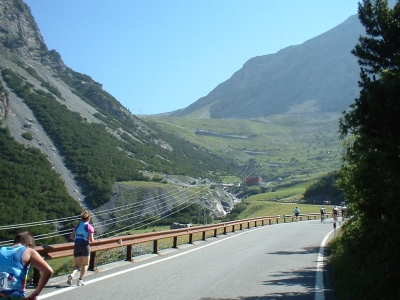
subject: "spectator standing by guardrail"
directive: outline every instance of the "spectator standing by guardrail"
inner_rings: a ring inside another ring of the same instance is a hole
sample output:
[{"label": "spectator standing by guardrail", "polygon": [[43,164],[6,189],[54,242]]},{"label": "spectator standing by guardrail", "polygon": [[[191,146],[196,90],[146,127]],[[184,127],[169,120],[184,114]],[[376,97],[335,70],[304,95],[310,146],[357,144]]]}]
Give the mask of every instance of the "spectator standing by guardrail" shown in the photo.
[{"label": "spectator standing by guardrail", "polygon": [[80,276],[77,282],[77,285],[80,286],[84,285],[83,279],[87,271],[89,263],[90,257],[90,245],[89,243],[94,241],[94,227],[90,224],[89,224],[91,216],[87,210],[83,210],[81,214],[82,221],[74,228],[69,238],[74,240],[74,251],[73,253],[75,262],[75,266],[72,272],[68,277],[67,284],[72,286],[72,282],[76,273],[80,270]]},{"label": "spectator standing by guardrail", "polygon": [[[52,269],[42,257],[33,249],[34,245],[34,237],[28,232],[17,233],[14,239],[14,244],[9,247],[0,247],[0,299],[27,299],[31,300],[36,299],[49,280],[53,273]],[[39,283],[33,293],[28,296],[25,295],[26,287],[27,275],[31,266],[32,265],[42,273]]]},{"label": "spectator standing by guardrail", "polygon": [[300,212],[301,211],[297,208],[299,207],[296,207],[293,212],[295,213],[296,222],[297,222],[298,216]]}]

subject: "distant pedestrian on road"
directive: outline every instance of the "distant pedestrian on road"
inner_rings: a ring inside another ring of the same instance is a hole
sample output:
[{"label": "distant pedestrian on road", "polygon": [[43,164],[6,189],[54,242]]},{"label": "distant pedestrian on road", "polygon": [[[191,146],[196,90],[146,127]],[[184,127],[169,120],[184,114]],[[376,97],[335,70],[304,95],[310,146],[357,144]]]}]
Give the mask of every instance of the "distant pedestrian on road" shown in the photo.
[{"label": "distant pedestrian on road", "polygon": [[325,218],[325,209],[323,205],[320,210],[321,216],[321,222],[323,222]]},{"label": "distant pedestrian on road", "polygon": [[94,227],[91,225],[89,223],[91,216],[87,210],[83,210],[81,214],[82,221],[74,228],[69,238],[74,240],[74,254],[75,266],[72,272],[68,277],[67,284],[72,286],[72,282],[76,273],[80,270],[80,276],[77,282],[77,285],[80,286],[84,285],[83,279],[87,271],[89,263],[90,257],[90,246],[89,242],[94,242]]},{"label": "distant pedestrian on road", "polygon": [[[37,297],[45,286],[53,273],[52,269],[34,248],[34,236],[28,232],[21,232],[15,236],[13,245],[8,247],[6,246],[0,248],[0,299],[11,299],[15,300],[22,299],[37,299]],[[34,291],[29,296],[25,295],[26,291],[27,275],[31,265],[41,272],[40,280]]]},{"label": "distant pedestrian on road", "polygon": [[295,213],[296,222],[297,222],[298,216],[300,212],[301,211],[297,208],[299,207],[296,207],[293,212]]}]

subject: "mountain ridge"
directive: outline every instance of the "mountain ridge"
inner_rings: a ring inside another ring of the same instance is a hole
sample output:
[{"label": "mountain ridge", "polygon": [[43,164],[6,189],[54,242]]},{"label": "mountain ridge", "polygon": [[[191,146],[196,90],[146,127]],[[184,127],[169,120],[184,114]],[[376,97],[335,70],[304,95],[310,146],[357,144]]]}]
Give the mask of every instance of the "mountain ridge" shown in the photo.
[{"label": "mountain ridge", "polygon": [[348,108],[358,94],[359,90],[357,83],[359,75],[359,67],[356,59],[350,52],[356,44],[358,37],[362,32],[362,27],[355,14],[345,21],[332,29],[299,45],[289,46],[275,53],[251,58],[227,80],[216,87],[206,96],[199,99],[187,107],[170,113],[169,116],[178,117],[187,116],[208,106],[207,113],[202,113],[208,118],[240,118],[245,119],[263,117],[270,115],[294,112],[301,112],[303,107],[308,107],[307,112],[317,111],[324,112],[340,112]]}]

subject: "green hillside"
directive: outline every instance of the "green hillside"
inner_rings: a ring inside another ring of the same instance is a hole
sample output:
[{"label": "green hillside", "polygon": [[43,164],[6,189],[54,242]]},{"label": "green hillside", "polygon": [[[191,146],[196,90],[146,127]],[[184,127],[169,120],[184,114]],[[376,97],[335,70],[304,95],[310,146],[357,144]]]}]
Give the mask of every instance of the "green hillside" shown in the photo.
[{"label": "green hillside", "polygon": [[236,175],[240,177],[253,173],[257,176],[262,176],[264,181],[268,182],[280,178],[288,183],[298,180],[304,180],[303,176],[315,177],[339,168],[341,161],[342,148],[340,143],[338,131],[338,114],[321,114],[295,115],[281,115],[255,120],[196,119],[182,118],[146,118],[147,123],[154,128],[184,139],[201,146],[213,153],[228,160],[234,159],[235,163],[240,166],[247,165],[251,168],[247,171],[238,169]]}]

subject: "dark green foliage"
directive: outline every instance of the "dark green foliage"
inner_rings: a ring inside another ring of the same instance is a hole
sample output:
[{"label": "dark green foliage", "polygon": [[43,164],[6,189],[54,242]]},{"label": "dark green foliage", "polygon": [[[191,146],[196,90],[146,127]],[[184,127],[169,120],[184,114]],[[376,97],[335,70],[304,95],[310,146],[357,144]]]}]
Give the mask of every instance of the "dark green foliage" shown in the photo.
[{"label": "dark green foliage", "polygon": [[[400,250],[400,232],[398,218],[400,211],[400,129],[400,61],[399,57],[400,41],[400,3],[396,4],[393,10],[388,8],[387,1],[379,0],[364,0],[359,7],[359,18],[366,28],[367,36],[361,38],[353,53],[358,57],[361,67],[360,96],[351,107],[351,111],[344,113],[340,123],[340,130],[343,136],[351,135],[346,142],[346,152],[343,166],[340,172],[340,184],[344,188],[346,200],[350,203],[348,212],[354,216],[343,229],[343,236],[341,240],[341,251],[335,255],[340,258],[352,256],[359,275],[354,278],[353,292],[360,299],[400,299],[400,293],[397,286],[400,279],[398,254]],[[340,279],[341,274],[334,274]]]},{"label": "dark green foliage", "polygon": [[152,179],[153,182],[161,182],[165,179],[161,176],[154,176]]},{"label": "dark green foliage", "polygon": [[337,172],[331,172],[319,179],[316,183],[311,185],[307,187],[305,192],[303,195],[307,203],[318,203],[323,204],[323,200],[329,200],[333,204],[339,205],[344,199],[343,195],[343,191],[336,186],[336,182],[338,178]]},{"label": "dark green foliage", "polygon": [[204,210],[204,208],[198,204],[194,203],[188,206],[186,204],[177,206],[173,208],[169,211],[164,214],[163,218],[156,222],[155,225],[170,225],[174,222],[185,224],[196,224],[200,221],[204,220],[203,216],[206,215],[206,219],[207,223],[211,223],[212,219],[209,215],[210,210]]},{"label": "dark green foliage", "polygon": [[248,204],[245,203],[245,202],[241,202],[237,204],[236,204],[229,214],[223,219],[220,221],[228,221],[237,220],[239,215],[245,210]]},{"label": "dark green foliage", "polygon": [[[64,184],[57,173],[51,170],[51,166],[49,162],[39,150],[32,148],[26,148],[22,145],[16,142],[10,135],[9,130],[0,127],[0,226],[16,224],[23,224],[31,222],[56,219],[61,217],[78,215],[80,211],[80,207],[74,199],[68,195]],[[0,240],[12,240],[18,231],[28,230],[35,235],[51,232],[55,230],[54,224],[7,230],[0,230]],[[59,242],[64,240],[60,238],[55,238],[38,241],[38,244]]]},{"label": "dark green foliage", "polygon": [[246,198],[250,196],[260,194],[262,191],[261,187],[257,186],[250,186],[242,189],[239,195],[239,198]]},{"label": "dark green foliage", "polygon": [[24,132],[21,136],[28,140],[32,140],[33,138],[32,134],[29,132]]}]

